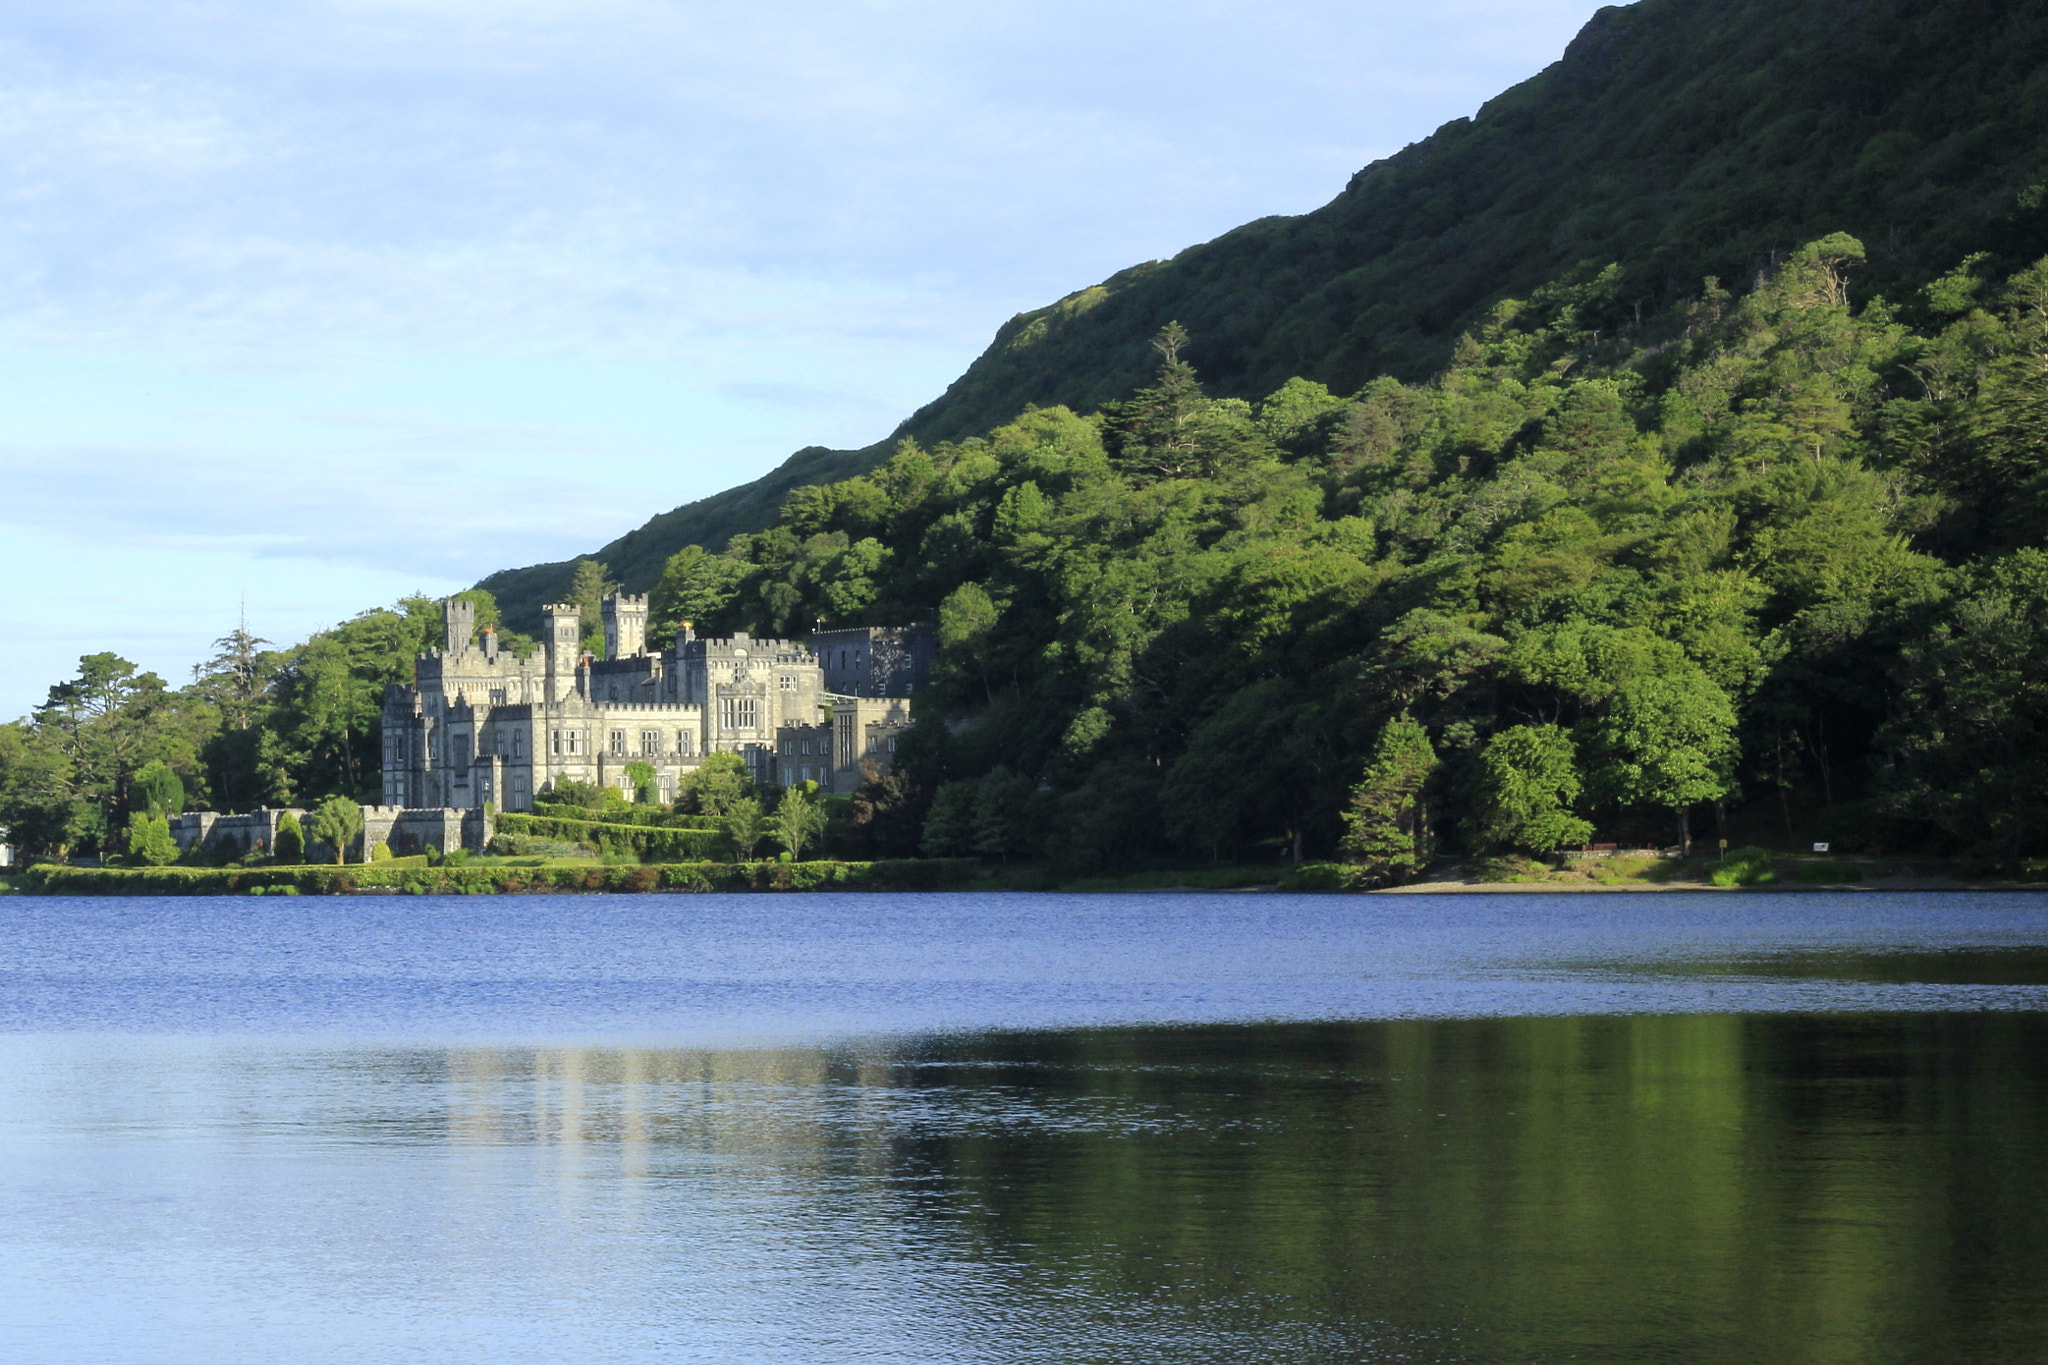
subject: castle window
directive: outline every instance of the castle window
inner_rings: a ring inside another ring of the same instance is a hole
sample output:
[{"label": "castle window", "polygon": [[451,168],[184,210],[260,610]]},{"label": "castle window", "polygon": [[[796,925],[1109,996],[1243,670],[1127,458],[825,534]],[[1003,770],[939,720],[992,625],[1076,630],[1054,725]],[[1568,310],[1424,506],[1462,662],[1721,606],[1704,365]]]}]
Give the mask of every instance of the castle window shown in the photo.
[{"label": "castle window", "polygon": [[780,690],[784,692],[793,692],[797,690],[797,680],[793,674],[781,674],[778,680]]},{"label": "castle window", "polygon": [[659,756],[662,750],[662,732],[658,730],[646,730],[641,733],[641,751],[643,756]]},{"label": "castle window", "polygon": [[512,732],[511,755],[516,758],[523,756],[523,740],[524,732],[523,728],[515,728]]},{"label": "castle window", "polygon": [[623,756],[627,753],[627,732],[623,730],[613,730],[610,735],[610,748],[612,755]]},{"label": "castle window", "polygon": [[489,690],[489,700],[492,705],[502,705],[507,703],[507,690],[503,688],[495,688]]},{"label": "castle window", "polygon": [[758,700],[753,698],[723,698],[720,703],[722,728],[730,730],[744,729],[749,730],[757,728],[759,721],[759,709]]},{"label": "castle window", "polygon": [[679,756],[688,757],[693,755],[693,737],[688,730],[678,732],[677,752]]}]

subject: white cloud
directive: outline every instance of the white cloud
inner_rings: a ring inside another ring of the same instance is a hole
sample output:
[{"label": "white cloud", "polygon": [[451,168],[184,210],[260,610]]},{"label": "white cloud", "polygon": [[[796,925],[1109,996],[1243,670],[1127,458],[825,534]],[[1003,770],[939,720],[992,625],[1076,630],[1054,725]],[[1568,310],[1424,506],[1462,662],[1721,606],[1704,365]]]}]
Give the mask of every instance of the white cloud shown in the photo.
[{"label": "white cloud", "polygon": [[[1026,0],[996,7],[923,0],[139,0],[0,0],[0,385],[2,525],[82,545],[104,527],[101,556],[283,573],[285,564],[323,565],[331,620],[367,603],[349,595],[401,573],[462,578],[603,542],[658,510],[752,477],[798,445],[865,445],[942,388],[1010,314],[1269,213],[1305,211],[1335,194],[1356,167],[1463,113],[1557,55],[1592,0],[1445,3]],[[98,621],[110,640],[134,623],[80,589],[66,621]],[[89,488],[69,487],[51,469],[94,471]],[[189,587],[162,588],[166,621]]]}]

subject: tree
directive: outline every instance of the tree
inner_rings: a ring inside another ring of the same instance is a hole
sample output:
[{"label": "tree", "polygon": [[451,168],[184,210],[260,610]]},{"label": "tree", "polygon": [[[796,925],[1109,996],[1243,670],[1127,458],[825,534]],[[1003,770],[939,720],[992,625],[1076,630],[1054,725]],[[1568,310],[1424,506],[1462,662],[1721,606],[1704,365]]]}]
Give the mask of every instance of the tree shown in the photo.
[{"label": "tree", "polygon": [[977,784],[970,780],[955,780],[942,784],[934,795],[924,823],[921,848],[927,856],[942,857],[963,855],[972,851],[975,838]]},{"label": "tree", "polygon": [[232,730],[246,730],[254,724],[261,709],[270,669],[260,647],[271,642],[249,633],[244,620],[228,635],[214,641],[217,653],[210,661],[194,667],[194,686],[220,709],[223,725]]},{"label": "tree", "polygon": [[625,773],[634,790],[636,802],[649,805],[656,804],[658,800],[656,781],[657,774],[653,766],[644,762],[635,761],[626,765]]},{"label": "tree", "polygon": [[1385,723],[1364,774],[1354,789],[1344,823],[1343,851],[1377,881],[1398,882],[1426,866],[1432,854],[1426,786],[1439,763],[1425,729],[1405,713]]},{"label": "tree", "polygon": [[554,780],[546,794],[552,803],[573,806],[594,811],[599,809],[606,804],[607,790],[594,783],[577,779],[562,777]]},{"label": "tree", "polygon": [[164,816],[138,813],[130,817],[127,835],[127,854],[131,864],[141,866],[166,866],[177,861],[180,851]]},{"label": "tree", "polygon": [[1571,814],[1570,807],[1580,793],[1581,783],[1576,764],[1576,748],[1568,732],[1554,725],[1517,726],[1495,735],[1479,755],[1470,815],[1464,825],[1468,839],[1477,850],[1510,847],[1541,855],[1588,840],[1592,824]]},{"label": "tree", "polygon": [[65,856],[87,829],[95,813],[91,805],[77,795],[72,764],[50,737],[28,724],[11,723],[0,726],[0,824],[8,828],[10,841],[26,852]]},{"label": "tree", "polygon": [[670,556],[650,594],[649,647],[667,647],[684,621],[701,627],[729,605],[747,566],[726,556],[714,555],[697,545],[687,546]]},{"label": "tree", "polygon": [[1038,796],[1036,784],[1028,778],[1000,765],[980,779],[975,794],[972,831],[972,851],[1006,860],[1012,855],[1030,852],[1035,842],[1035,819]]},{"label": "tree", "polygon": [[804,846],[823,833],[829,814],[814,794],[815,784],[807,783],[785,790],[772,816],[771,824],[776,837],[793,859],[800,859]]},{"label": "tree", "polygon": [[305,835],[300,821],[292,811],[286,811],[281,815],[276,830],[273,856],[276,863],[287,865],[297,865],[305,860]]},{"label": "tree", "polygon": [[607,565],[585,558],[576,561],[568,590],[565,596],[566,602],[578,608],[582,633],[581,647],[583,651],[601,657],[606,653],[601,609],[604,597],[618,590],[619,585],[607,577]]},{"label": "tree", "polygon": [[769,831],[768,821],[763,817],[759,800],[750,794],[730,801],[720,815],[721,826],[733,845],[737,861],[751,861],[759,844]]},{"label": "tree", "polygon": [[197,715],[190,699],[170,693],[160,678],[109,652],[81,657],[78,677],[52,686],[45,703],[36,710],[33,723],[38,734],[69,761],[72,795],[86,805],[77,830],[86,841],[112,840],[129,805],[135,772],[151,758],[172,752],[187,760],[196,757],[197,733],[216,722],[211,707]]},{"label": "tree", "polygon": [[1736,750],[1734,709],[1726,694],[1694,666],[1664,675],[1634,678],[1618,689],[1601,714],[1582,724],[1598,763],[1596,788],[1619,803],[1666,807],[1676,815],[1681,852],[1690,855],[1690,811],[1694,804],[1723,797],[1731,788],[1730,774]]},{"label": "tree", "polygon": [[864,780],[848,800],[848,840],[858,854],[869,857],[911,857],[919,851],[924,811],[921,798],[924,789],[901,766],[884,771],[873,759],[864,759],[861,768]]},{"label": "tree", "polygon": [[350,798],[338,794],[325,798],[313,811],[308,823],[309,832],[334,850],[334,862],[339,865],[347,861],[347,851],[364,826],[361,806]]},{"label": "tree", "polygon": [[707,754],[698,767],[686,777],[676,805],[678,809],[716,817],[727,815],[735,803],[753,797],[754,785],[744,762],[738,755],[730,753]]},{"label": "tree", "polygon": [[136,810],[149,816],[166,816],[182,812],[185,800],[184,785],[175,773],[160,760],[152,759],[137,772],[133,782],[131,803]]}]

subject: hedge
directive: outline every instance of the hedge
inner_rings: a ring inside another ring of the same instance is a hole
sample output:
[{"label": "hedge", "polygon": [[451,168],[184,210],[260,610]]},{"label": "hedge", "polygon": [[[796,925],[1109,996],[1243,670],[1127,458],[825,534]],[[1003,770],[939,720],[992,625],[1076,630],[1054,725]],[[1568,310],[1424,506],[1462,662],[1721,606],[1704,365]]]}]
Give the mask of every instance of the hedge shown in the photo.
[{"label": "hedge", "polygon": [[670,828],[515,813],[496,816],[496,831],[502,833],[552,838],[592,846],[601,853],[634,856],[647,863],[676,863],[705,861],[731,855],[731,843],[720,831]]},{"label": "hedge", "polygon": [[820,889],[935,890],[973,880],[980,866],[973,858],[863,862],[694,862],[632,866],[490,866],[394,867],[389,863],[275,866],[260,868],[88,868],[49,864],[32,867],[21,878],[24,890],[37,894],[118,895],[348,894],[353,893],[469,894],[536,892],[623,892],[798,891]]},{"label": "hedge", "polygon": [[535,801],[531,814],[537,817],[599,823],[691,830],[715,830],[719,828],[718,819],[709,816],[673,814],[657,807],[625,806],[592,808],[562,803]]}]

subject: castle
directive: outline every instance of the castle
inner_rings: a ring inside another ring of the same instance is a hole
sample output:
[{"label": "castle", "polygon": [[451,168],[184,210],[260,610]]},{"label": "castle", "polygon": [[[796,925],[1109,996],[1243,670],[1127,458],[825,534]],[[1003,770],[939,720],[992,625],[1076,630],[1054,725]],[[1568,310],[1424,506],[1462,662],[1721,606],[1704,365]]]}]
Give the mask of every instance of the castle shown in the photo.
[{"label": "castle", "polygon": [[909,725],[909,697],[928,674],[937,647],[929,625],[822,632],[809,643],[736,634],[725,639],[699,638],[686,622],[669,649],[651,653],[646,646],[647,598],[615,593],[601,604],[607,657],[596,659],[581,650],[583,623],[575,606],[547,605],[540,649],[524,660],[500,648],[494,630],[476,631],[473,603],[455,597],[444,602],[444,647],[418,656],[414,683],[387,686],[383,708],[383,807],[527,810],[558,781],[571,780],[618,788],[631,796],[650,771],[658,800],[674,801],[684,777],[712,753],[737,753],[760,783],[818,782],[828,792],[848,792],[864,781],[863,763],[890,767],[898,738]]}]

